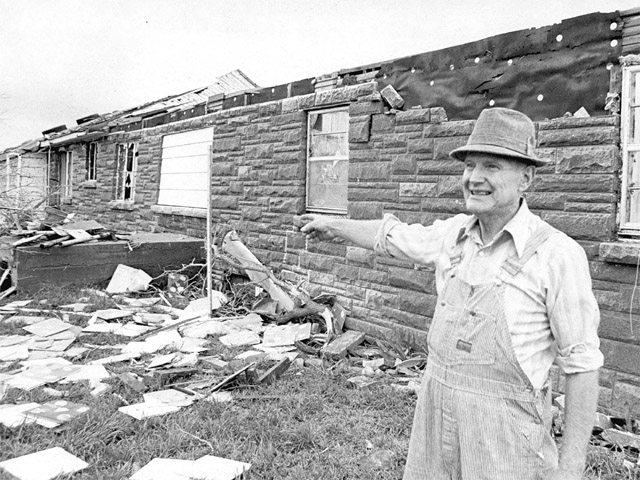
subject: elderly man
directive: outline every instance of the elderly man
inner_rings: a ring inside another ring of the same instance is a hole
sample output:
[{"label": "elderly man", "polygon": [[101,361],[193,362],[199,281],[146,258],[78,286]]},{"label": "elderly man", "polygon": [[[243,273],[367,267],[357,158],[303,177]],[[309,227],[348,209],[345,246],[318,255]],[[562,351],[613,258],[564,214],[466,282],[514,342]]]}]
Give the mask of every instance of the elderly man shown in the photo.
[{"label": "elderly man", "polygon": [[[598,370],[603,361],[598,338],[599,310],[591,289],[591,281],[585,252],[576,242],[531,213],[523,196],[534,182],[535,168],[548,162],[535,155],[535,126],[527,116],[512,109],[496,108],[483,110],[466,145],[449,154],[464,164],[462,184],[468,215],[460,214],[428,226],[403,223],[389,213],[382,220],[361,221],[304,214],[302,230],[308,237],[323,240],[341,238],[384,255],[435,267],[438,302],[427,338],[429,357],[416,407],[404,480],[445,479],[491,480],[554,479],[582,479],[588,442],[594,419],[598,394]],[[554,361],[566,375],[565,399],[565,424],[559,458],[551,433],[549,370]]]}]

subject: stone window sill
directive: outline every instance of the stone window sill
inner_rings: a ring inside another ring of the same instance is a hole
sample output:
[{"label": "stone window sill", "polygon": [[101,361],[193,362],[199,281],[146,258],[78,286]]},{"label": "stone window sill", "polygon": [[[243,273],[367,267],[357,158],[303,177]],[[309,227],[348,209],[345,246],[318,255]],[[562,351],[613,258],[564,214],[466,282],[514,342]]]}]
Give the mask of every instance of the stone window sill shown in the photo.
[{"label": "stone window sill", "polygon": [[636,265],[638,264],[640,253],[640,241],[636,240],[621,240],[614,242],[604,242],[599,245],[599,255],[600,259],[608,263],[612,263]]},{"label": "stone window sill", "polygon": [[135,209],[135,206],[133,202],[125,201],[113,201],[109,202],[109,207],[114,210],[120,210],[131,211]]},{"label": "stone window sill", "polygon": [[79,185],[85,189],[96,189],[97,187],[97,181],[95,180],[88,180],[83,182]]},{"label": "stone window sill", "polygon": [[151,208],[152,211],[156,213],[168,215],[174,215],[190,217],[205,218],[207,217],[207,213],[206,209],[201,208],[189,207],[182,207],[162,205],[153,205]]}]

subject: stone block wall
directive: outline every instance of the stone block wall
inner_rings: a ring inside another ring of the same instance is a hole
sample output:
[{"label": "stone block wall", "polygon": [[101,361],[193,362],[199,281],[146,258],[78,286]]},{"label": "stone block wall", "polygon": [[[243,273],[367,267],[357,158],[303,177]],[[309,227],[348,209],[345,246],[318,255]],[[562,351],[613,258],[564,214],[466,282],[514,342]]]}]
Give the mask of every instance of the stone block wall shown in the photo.
[{"label": "stone block wall", "polygon": [[[74,191],[73,210],[119,228],[153,231],[170,231],[203,237],[206,230],[203,212],[160,209],[155,205],[159,183],[162,135],[214,125],[212,177],[213,229],[218,237],[233,227],[258,258],[285,280],[305,285],[313,294],[334,293],[349,313],[347,325],[389,339],[423,345],[435,306],[436,296],[433,270],[374,256],[368,251],[339,242],[308,243],[292,225],[293,216],[305,212],[306,152],[306,120],[309,109],[349,104],[349,166],[348,217],[359,219],[379,218],[387,211],[406,221],[426,224],[464,211],[460,181],[463,165],[447,156],[452,149],[465,144],[474,121],[448,121],[441,107],[389,112],[372,82],[273,102],[230,109],[170,125],[112,135],[101,143],[96,188],[79,188]],[[531,208],[554,226],[575,238],[585,249],[590,261],[594,290],[602,312],[601,335],[606,361],[601,383],[601,406],[611,412],[640,414],[640,328],[638,280],[637,274],[640,249],[632,241],[621,254],[615,217],[619,200],[620,151],[619,146],[620,124],[617,115],[586,118],[560,118],[537,123],[540,155],[551,160],[550,165],[538,170],[533,189],[526,194]],[[114,205],[115,142],[139,141],[139,173],[134,206]],[[563,391],[562,376],[554,371],[554,388]]]}]

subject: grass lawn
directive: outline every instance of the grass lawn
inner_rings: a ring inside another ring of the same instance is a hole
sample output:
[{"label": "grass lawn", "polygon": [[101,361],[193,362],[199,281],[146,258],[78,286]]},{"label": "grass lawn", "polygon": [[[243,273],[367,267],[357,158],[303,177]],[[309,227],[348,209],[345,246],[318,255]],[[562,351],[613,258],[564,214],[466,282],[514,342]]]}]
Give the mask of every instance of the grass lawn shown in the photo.
[{"label": "grass lawn", "polygon": [[[389,374],[381,375],[379,384],[361,389],[350,386],[347,379],[355,375],[358,369],[357,360],[352,358],[318,365],[305,365],[303,361],[297,361],[271,385],[250,385],[242,375],[232,390],[233,400],[229,402],[200,401],[177,412],[144,420],[137,420],[118,411],[119,406],[141,402],[143,395],[119,379],[118,374],[129,372],[145,375],[145,356],[140,359],[107,366],[112,376],[108,381],[112,390],[97,397],[92,396],[87,383],[55,384],[50,386],[63,393],[65,400],[89,405],[89,412],[53,430],[32,423],[13,429],[0,425],[0,461],[53,447],[61,447],[88,463],[89,467],[69,477],[74,479],[126,479],[155,457],[194,460],[204,455],[214,455],[252,464],[249,478],[282,480],[339,479],[401,479],[416,396],[393,387],[398,378]],[[633,472],[622,467],[623,455],[593,448],[590,454],[588,479],[639,479],[638,468]],[[50,289],[31,296],[17,294],[2,302],[31,298],[43,308],[74,302],[86,293],[71,289]],[[109,351],[107,346],[128,341],[104,334],[79,337],[76,344],[102,345],[108,349],[94,350],[73,363],[84,363],[91,359],[118,353]],[[44,388],[29,391],[10,389],[0,403],[36,402],[41,403],[54,399]],[[225,347],[211,336],[210,350],[228,360],[241,351]],[[0,320],[0,335],[24,333],[19,327]],[[112,306],[109,299],[93,296],[89,299],[96,309]],[[85,325],[87,317],[70,316],[70,323]],[[1,367],[0,372],[12,371],[20,365],[16,363]],[[0,472],[0,480],[13,478]],[[150,382],[147,389],[155,389]]]}]

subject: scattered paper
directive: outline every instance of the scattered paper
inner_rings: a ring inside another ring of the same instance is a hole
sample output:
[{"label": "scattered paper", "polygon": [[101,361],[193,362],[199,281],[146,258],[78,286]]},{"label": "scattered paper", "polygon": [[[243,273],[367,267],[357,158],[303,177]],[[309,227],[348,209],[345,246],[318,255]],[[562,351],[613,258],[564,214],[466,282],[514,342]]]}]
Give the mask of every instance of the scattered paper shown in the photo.
[{"label": "scattered paper", "polygon": [[236,461],[215,456],[207,455],[194,461],[178,459],[154,458],[146,465],[135,473],[130,480],[183,480],[187,479],[198,480],[230,480],[239,479],[250,470],[251,464]]},{"label": "scattered paper", "polygon": [[223,345],[231,347],[235,347],[252,345],[256,345],[261,342],[257,333],[247,330],[233,333],[219,337],[219,340]]},{"label": "scattered paper", "polygon": [[185,407],[193,404],[196,399],[194,395],[187,394],[174,389],[167,389],[165,390],[156,391],[143,394],[144,402],[150,405]]},{"label": "scattered paper", "polygon": [[50,428],[54,428],[72,419],[89,411],[89,407],[85,405],[63,400],[55,400],[57,401],[48,402],[29,410],[22,412],[26,418],[34,419],[37,424]]},{"label": "scattered paper", "polygon": [[274,326],[264,329],[262,344],[265,347],[273,347],[293,345],[296,340],[304,340],[311,337],[311,323],[306,323],[302,324],[293,324]]},{"label": "scattered paper", "polygon": [[15,428],[21,425],[35,422],[35,419],[26,418],[23,414],[23,412],[40,406],[40,403],[31,402],[29,403],[19,404],[15,405],[11,404],[5,405],[0,405],[0,423],[10,428]]},{"label": "scattered paper", "polygon": [[152,277],[142,270],[130,267],[126,265],[120,264],[117,267],[106,289],[106,293],[121,293],[143,291],[147,289]]},{"label": "scattered paper", "polygon": [[60,447],[56,447],[1,462],[0,463],[0,468],[13,475],[21,480],[50,480],[61,475],[74,473],[88,467],[87,463],[76,457]]},{"label": "scattered paper", "polygon": [[36,323],[22,327],[25,330],[33,334],[43,337],[45,337],[70,329],[72,325],[59,319],[55,318],[49,318],[49,319]]},{"label": "scattered paper", "polygon": [[181,407],[178,407],[170,405],[152,405],[145,402],[134,404],[117,408],[121,412],[131,416],[139,420],[150,417],[163,415],[179,411]]}]

